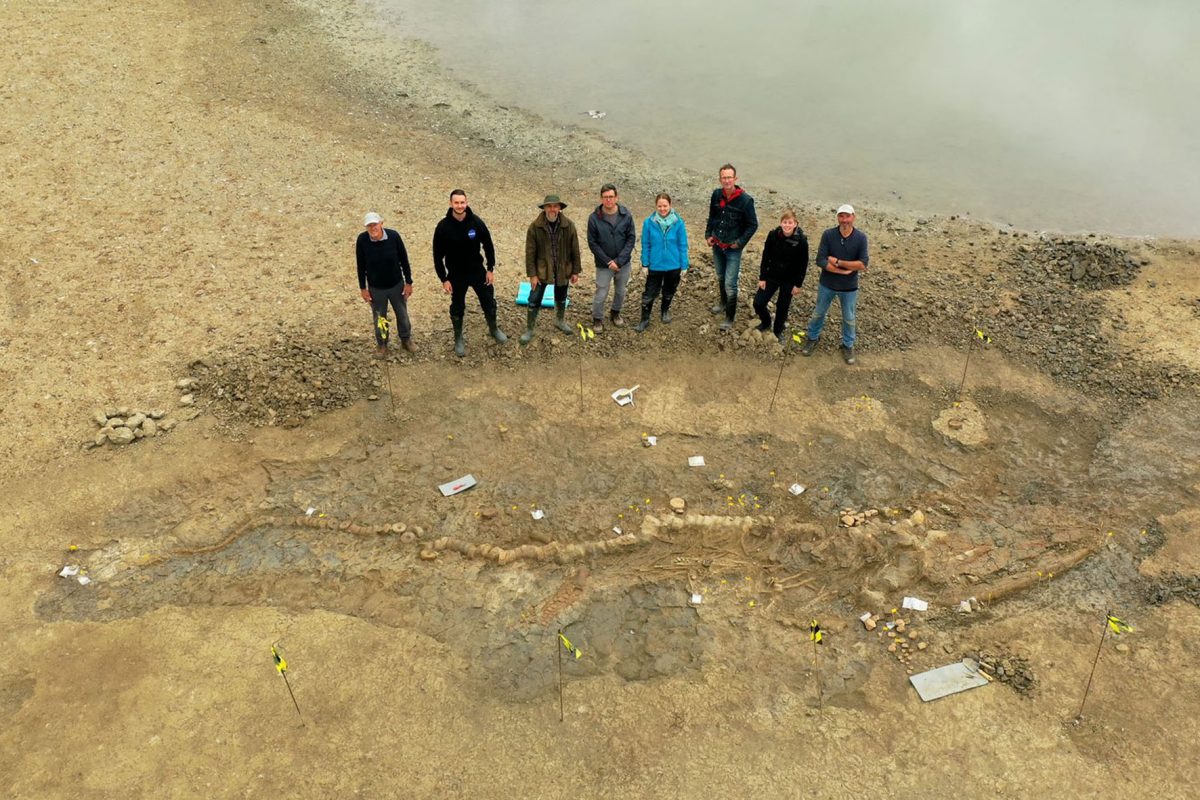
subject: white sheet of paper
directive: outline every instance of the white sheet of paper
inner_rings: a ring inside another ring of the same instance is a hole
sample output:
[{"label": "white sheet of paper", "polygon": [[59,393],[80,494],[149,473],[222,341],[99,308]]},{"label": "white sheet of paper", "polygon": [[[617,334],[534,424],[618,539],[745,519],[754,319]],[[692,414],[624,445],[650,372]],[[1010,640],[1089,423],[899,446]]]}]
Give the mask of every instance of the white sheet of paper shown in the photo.
[{"label": "white sheet of paper", "polygon": [[63,568],[58,574],[62,577],[75,577],[79,572],[80,567],[73,565],[63,566]]},{"label": "white sheet of paper", "polygon": [[315,507],[308,507],[306,510],[305,515],[308,516],[312,516],[315,512],[316,511]]},{"label": "white sheet of paper", "polygon": [[476,480],[470,473],[455,481],[439,485],[439,489],[443,496],[451,496],[462,492],[476,485]]},{"label": "white sheet of paper", "polygon": [[657,436],[648,436],[644,438],[645,446],[650,447],[656,446],[657,442]]},{"label": "white sheet of paper", "polygon": [[928,602],[915,597],[905,596],[902,601],[902,608],[920,611],[924,611],[928,610]]},{"label": "white sheet of paper", "polygon": [[85,575],[80,575],[77,579],[80,584],[85,586],[91,583],[91,579]]},{"label": "white sheet of paper", "polygon": [[704,456],[692,456],[688,458],[688,465],[691,467],[701,467],[706,465]]},{"label": "white sheet of paper", "polygon": [[697,593],[692,593],[690,602],[694,605],[702,604],[703,598],[701,594]]},{"label": "white sheet of paper", "polygon": [[534,520],[540,520],[544,518],[545,514],[543,510],[539,509],[531,511],[531,515]]},{"label": "white sheet of paper", "polygon": [[793,483],[789,488],[789,491],[792,495],[797,496],[803,493],[806,489],[806,487],[797,483]]}]

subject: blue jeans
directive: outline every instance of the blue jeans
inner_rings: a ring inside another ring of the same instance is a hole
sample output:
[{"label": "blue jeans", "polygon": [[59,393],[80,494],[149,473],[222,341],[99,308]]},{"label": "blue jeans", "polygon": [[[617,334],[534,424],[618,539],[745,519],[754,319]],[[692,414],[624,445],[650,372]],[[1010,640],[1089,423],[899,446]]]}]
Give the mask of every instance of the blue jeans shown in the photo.
[{"label": "blue jeans", "polygon": [[739,249],[726,249],[718,247],[713,247],[713,262],[719,287],[723,288],[723,292],[727,304],[736,304],[740,266],[743,251]]},{"label": "blue jeans", "polygon": [[839,302],[842,319],[842,342],[845,347],[852,348],[856,340],[856,312],[857,290],[849,291],[836,291],[819,284],[817,294],[817,302],[812,316],[809,321],[806,334],[809,341],[815,342],[819,340],[826,316],[835,296]]}]

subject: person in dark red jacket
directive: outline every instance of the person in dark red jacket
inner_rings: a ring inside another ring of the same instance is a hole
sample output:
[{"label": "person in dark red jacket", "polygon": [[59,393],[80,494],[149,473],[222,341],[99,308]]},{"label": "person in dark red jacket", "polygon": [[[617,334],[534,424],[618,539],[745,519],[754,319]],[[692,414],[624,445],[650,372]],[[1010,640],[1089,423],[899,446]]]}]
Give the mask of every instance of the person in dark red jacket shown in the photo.
[{"label": "person in dark red jacket", "polygon": [[758,290],[754,299],[754,308],[760,319],[758,331],[772,330],[772,319],[767,305],[778,291],[773,329],[773,333],[783,346],[787,345],[786,323],[792,298],[798,295],[806,275],[809,259],[809,246],[806,236],[800,228],[795,214],[790,208],[781,214],[780,226],[768,235],[764,244],[758,282]]},{"label": "person in dark red jacket", "polygon": [[709,213],[705,231],[705,242],[712,247],[714,269],[718,280],[719,300],[710,310],[715,314],[724,313],[725,318],[719,328],[724,331],[732,329],[736,312],[738,293],[738,281],[743,250],[759,227],[752,197],[737,183],[736,169],[730,164],[724,164],[719,171],[720,186],[711,194]]}]

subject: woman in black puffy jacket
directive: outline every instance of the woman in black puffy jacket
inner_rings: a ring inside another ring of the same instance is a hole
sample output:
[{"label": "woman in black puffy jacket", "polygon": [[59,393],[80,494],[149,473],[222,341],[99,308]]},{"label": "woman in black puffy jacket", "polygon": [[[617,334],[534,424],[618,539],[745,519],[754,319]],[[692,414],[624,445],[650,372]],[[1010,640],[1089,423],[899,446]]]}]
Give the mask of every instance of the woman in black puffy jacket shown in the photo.
[{"label": "woman in black puffy jacket", "polygon": [[793,297],[798,295],[806,275],[809,259],[808,241],[800,227],[795,213],[790,208],[782,213],[779,226],[768,235],[764,244],[757,291],[754,300],[754,307],[761,321],[757,329],[762,332],[772,329],[772,320],[768,310],[768,302],[778,292],[773,330],[774,334],[784,346],[787,342],[786,329],[788,311]]}]

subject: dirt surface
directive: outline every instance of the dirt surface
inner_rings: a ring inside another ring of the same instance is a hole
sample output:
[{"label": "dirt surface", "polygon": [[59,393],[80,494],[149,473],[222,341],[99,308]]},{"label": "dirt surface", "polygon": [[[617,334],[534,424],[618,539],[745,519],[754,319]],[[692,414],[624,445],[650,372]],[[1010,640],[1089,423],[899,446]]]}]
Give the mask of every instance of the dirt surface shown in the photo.
[{"label": "dirt surface", "polygon": [[[5,797],[593,797],[862,797],[1189,797],[1200,775],[1190,744],[1200,735],[1200,690],[1190,676],[1200,652],[1200,392],[1200,276],[1194,242],[1038,235],[962,219],[860,212],[875,253],[862,291],[860,363],[847,368],[827,342],[809,360],[754,333],[746,307],[733,334],[720,334],[707,310],[714,292],[710,259],[697,248],[671,324],[603,332],[591,343],[554,332],[546,313],[530,347],[516,345],[525,312],[514,305],[524,230],[544,193],[562,193],[581,222],[607,179],[640,218],[665,187],[695,234],[712,180],[655,164],[582,130],[556,128],[443,78],[424,44],[389,42],[352,2],[167,3],[2,5],[4,289],[0,331],[0,461],[6,512],[0,522],[0,793]],[[498,240],[500,321],[513,340],[497,346],[468,300],[468,356],[454,358],[444,297],[428,262],[429,238],[451,188],[462,185]],[[419,351],[374,360],[369,315],[354,286],[352,243],[365,210],[376,209],[406,237],[417,277],[411,309]],[[968,657],[982,664],[990,685],[926,705],[908,684],[908,675]],[[813,239],[833,214],[745,178],[768,219],[790,202]],[[1083,719],[1076,718],[1108,610],[1135,628],[1104,640]],[[302,721],[271,661],[270,645],[281,647]],[[470,473],[479,485],[448,499],[436,487]],[[635,404],[619,408],[609,393],[636,384]],[[557,648],[560,629],[583,651],[578,661]],[[584,307],[591,298],[590,266],[573,297]],[[794,306],[798,325],[814,299],[810,284]],[[902,609],[905,595],[929,600],[926,613]],[[808,639],[814,617],[826,635],[819,648]]]}]

